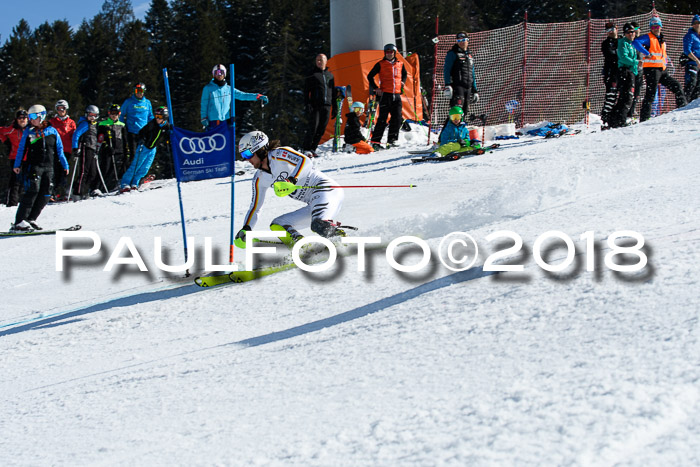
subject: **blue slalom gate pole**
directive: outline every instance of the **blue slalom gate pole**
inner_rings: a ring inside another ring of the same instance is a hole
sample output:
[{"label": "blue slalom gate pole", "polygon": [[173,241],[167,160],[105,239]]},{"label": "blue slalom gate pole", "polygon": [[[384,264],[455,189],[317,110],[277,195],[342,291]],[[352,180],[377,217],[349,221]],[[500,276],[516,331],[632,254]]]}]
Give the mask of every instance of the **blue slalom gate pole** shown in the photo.
[{"label": "blue slalom gate pole", "polygon": [[[180,181],[180,175],[179,170],[175,170],[176,175],[179,206],[180,210],[182,231],[184,246],[184,252],[185,264],[188,260],[188,250],[186,230],[181,188]],[[167,68],[163,68],[164,85],[166,94],[166,100],[169,112],[169,123],[171,128],[174,128],[173,108],[172,108]],[[172,149],[173,166],[177,168],[177,161],[175,157],[175,153],[178,149],[173,143],[173,133],[171,130],[170,135],[171,151]],[[190,276],[189,270],[186,270],[186,277]]]},{"label": "blue slalom gate pole", "polygon": [[230,249],[229,262],[234,263],[234,212],[235,190],[235,164],[236,144],[235,131],[236,127],[235,104],[235,85],[234,64],[230,64],[230,70],[229,74],[230,78],[231,96],[231,140],[232,144],[231,153],[231,210],[230,233]]}]

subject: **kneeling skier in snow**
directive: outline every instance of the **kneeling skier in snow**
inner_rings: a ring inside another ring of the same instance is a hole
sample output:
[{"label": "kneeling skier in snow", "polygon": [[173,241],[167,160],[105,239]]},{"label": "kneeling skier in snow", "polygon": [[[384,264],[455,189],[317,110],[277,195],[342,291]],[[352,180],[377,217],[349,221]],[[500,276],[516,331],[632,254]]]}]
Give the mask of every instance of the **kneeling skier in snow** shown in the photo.
[{"label": "kneeling skier in snow", "polygon": [[239,151],[242,158],[249,161],[257,170],[252,182],[252,200],[251,205],[245,217],[245,226],[237,233],[235,244],[240,247],[245,247],[246,233],[253,229],[257,221],[259,211],[264,201],[267,190],[274,187],[275,182],[290,182],[301,187],[289,192],[290,197],[307,205],[295,211],[281,215],[273,220],[270,227],[274,231],[282,231],[286,234],[280,239],[290,248],[303,236],[297,231],[310,225],[311,230],[322,237],[344,236],[345,232],[339,228],[340,224],[332,220],[340,211],[344,197],[343,188],[329,188],[333,186],[338,186],[336,182],[318,170],[314,169],[310,158],[288,147],[279,147],[279,141],[270,142],[267,136],[262,131],[253,131],[243,136],[239,144]]}]

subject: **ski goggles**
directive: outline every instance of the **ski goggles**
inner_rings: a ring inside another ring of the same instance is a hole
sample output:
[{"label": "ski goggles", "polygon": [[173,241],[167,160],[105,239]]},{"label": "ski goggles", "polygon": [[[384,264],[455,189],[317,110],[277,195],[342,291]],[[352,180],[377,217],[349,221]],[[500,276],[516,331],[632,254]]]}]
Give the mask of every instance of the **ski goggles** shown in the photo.
[{"label": "ski goggles", "polygon": [[464,38],[460,38],[455,41],[459,43],[467,42],[468,40],[468,38],[466,37],[462,37]]},{"label": "ski goggles", "polygon": [[225,71],[220,69],[218,69],[213,72],[214,76],[221,76],[225,75]]},{"label": "ski goggles", "polygon": [[43,119],[46,114],[46,111],[40,111],[42,112],[29,113],[28,116],[31,120],[39,118]]},{"label": "ski goggles", "polygon": [[134,91],[135,95],[137,93],[145,93],[145,87],[136,87]]},{"label": "ski goggles", "polygon": [[88,113],[87,116],[88,119],[97,119],[99,115],[94,113]]},{"label": "ski goggles", "polygon": [[240,152],[241,157],[245,160],[248,160],[252,158],[254,154],[250,149],[245,149],[244,151]]}]

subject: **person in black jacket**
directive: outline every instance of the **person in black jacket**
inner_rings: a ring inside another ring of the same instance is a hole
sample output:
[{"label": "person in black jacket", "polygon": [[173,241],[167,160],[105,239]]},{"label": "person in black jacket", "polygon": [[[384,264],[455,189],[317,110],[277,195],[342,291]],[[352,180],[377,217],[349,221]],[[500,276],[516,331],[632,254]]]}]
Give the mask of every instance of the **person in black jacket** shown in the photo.
[{"label": "person in black jacket", "polygon": [[335,86],[333,75],[326,66],[328,59],[323,53],[316,55],[315,62],[315,66],[310,75],[306,77],[304,88],[304,102],[305,108],[309,121],[309,126],[303,144],[303,148],[307,156],[316,157],[316,150],[331,116],[335,119],[336,113],[336,104],[333,94]]},{"label": "person in black jacket", "polygon": [[605,98],[603,108],[601,114],[603,125],[607,126],[609,122],[610,113],[617,99],[618,65],[617,56],[618,34],[615,24],[608,21],[605,25],[607,37],[601,44],[601,49],[604,59],[603,71],[602,69],[605,88]]},{"label": "person in black jacket", "polygon": [[346,125],[344,131],[344,140],[346,144],[354,146],[356,154],[368,154],[374,152],[373,148],[366,141],[361,132],[361,127],[362,127],[359,116],[364,112],[364,103],[357,101],[351,105],[351,112],[345,114],[346,118]]},{"label": "person in black jacket", "polygon": [[446,54],[443,68],[445,85],[445,97],[450,98],[450,107],[459,106],[463,109],[464,115],[468,115],[469,103],[476,104],[479,99],[476,83],[474,59],[468,47],[469,43],[469,39],[466,32],[459,32],[456,36],[456,42],[450,50]]}]

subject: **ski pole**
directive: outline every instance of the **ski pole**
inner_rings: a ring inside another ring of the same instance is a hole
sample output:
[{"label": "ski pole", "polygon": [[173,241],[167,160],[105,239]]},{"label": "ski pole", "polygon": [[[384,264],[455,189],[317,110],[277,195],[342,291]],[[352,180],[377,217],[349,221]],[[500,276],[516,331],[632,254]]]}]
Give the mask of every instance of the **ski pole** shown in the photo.
[{"label": "ski pole", "polygon": [[75,156],[75,164],[74,164],[72,169],[72,173],[67,199],[69,201],[71,200],[72,190],[75,177],[75,173],[77,172],[77,167],[79,162],[77,156]]},{"label": "ski pole", "polygon": [[332,186],[327,186],[323,185],[317,186],[299,186],[290,182],[280,181],[274,183],[274,190],[276,195],[280,197],[286,196],[288,195],[297,189],[309,188],[314,189],[322,189],[329,188],[333,189],[338,188],[413,188],[417,185],[358,185]]}]

